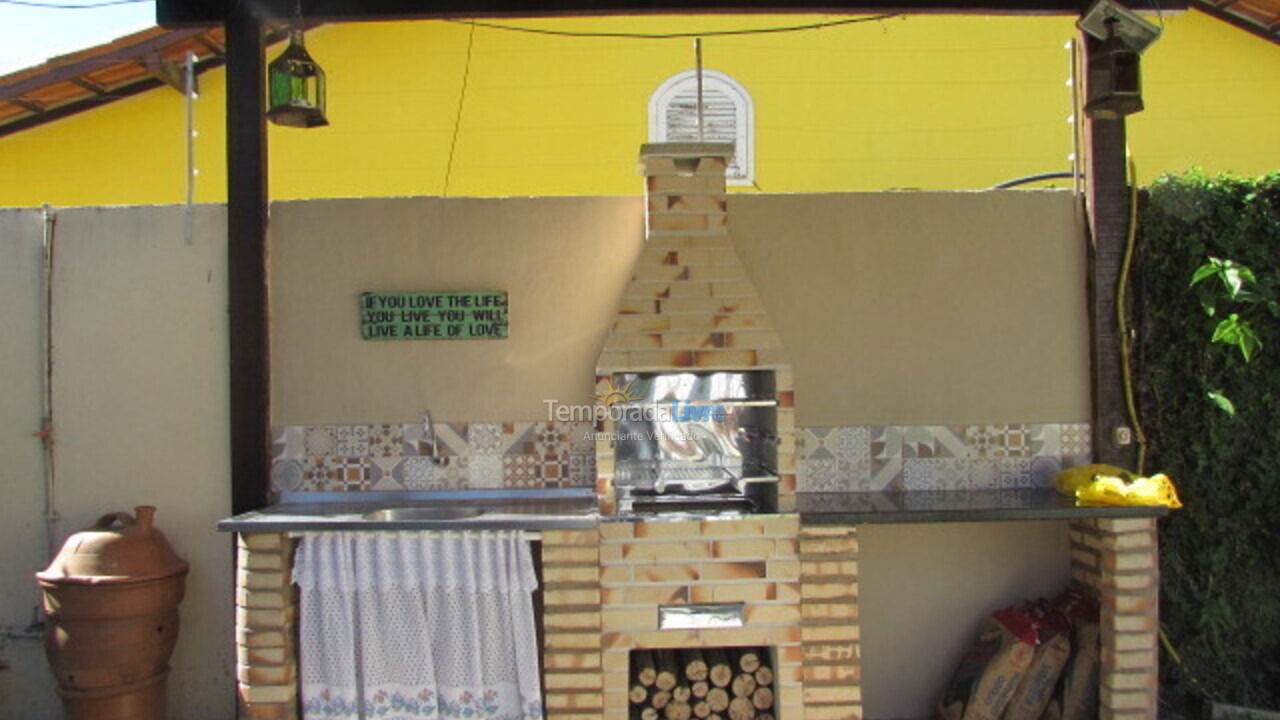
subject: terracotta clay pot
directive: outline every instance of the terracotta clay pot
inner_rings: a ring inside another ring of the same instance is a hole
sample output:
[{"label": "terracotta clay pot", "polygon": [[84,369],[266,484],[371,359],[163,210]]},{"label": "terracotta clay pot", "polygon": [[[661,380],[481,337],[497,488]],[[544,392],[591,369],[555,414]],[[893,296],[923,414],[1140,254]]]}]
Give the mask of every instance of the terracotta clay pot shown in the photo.
[{"label": "terracotta clay pot", "polygon": [[58,687],[58,693],[62,700],[67,720],[164,720],[166,706],[165,683],[167,671],[141,681],[92,690],[75,690]]},{"label": "terracotta clay pot", "polygon": [[154,507],[135,507],[135,516],[117,512],[102,516],[93,526],[70,537],[49,567],[36,575],[50,623],[46,636],[46,651],[70,720],[158,719],[163,717],[164,679],[179,630],[178,606],[183,597],[187,563],[178,557],[162,534],[153,527]]}]

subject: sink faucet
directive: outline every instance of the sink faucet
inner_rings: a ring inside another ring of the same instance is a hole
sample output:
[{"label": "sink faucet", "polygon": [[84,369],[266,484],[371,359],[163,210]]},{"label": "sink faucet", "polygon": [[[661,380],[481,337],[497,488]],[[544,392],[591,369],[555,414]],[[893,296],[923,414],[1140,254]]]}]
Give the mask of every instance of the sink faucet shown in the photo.
[{"label": "sink faucet", "polygon": [[431,414],[429,410],[424,410],[423,419],[423,425],[424,437],[429,438],[431,446],[431,458],[434,462],[438,462],[437,443],[437,438]]}]

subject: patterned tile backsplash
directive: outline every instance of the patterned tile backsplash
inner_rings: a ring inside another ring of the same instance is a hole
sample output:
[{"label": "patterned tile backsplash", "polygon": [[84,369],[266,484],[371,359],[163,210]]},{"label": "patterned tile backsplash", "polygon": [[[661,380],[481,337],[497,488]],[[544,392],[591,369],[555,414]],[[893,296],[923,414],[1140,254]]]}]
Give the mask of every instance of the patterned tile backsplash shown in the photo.
[{"label": "patterned tile backsplash", "polygon": [[[595,486],[595,447],[591,423],[526,422],[522,423],[437,423],[433,440],[422,424],[281,426],[272,429],[272,492],[571,487]],[[1091,460],[1091,436],[1089,424],[1009,424],[991,425],[805,427],[797,430],[798,491],[952,490],[1048,486],[1059,469]]]},{"label": "patterned tile backsplash", "polygon": [[1091,460],[1091,429],[1089,424],[1007,424],[1003,425],[880,426],[807,427],[798,429],[798,491],[957,490],[1049,486],[1058,470]]},{"label": "patterned tile backsplash", "polygon": [[595,483],[594,442],[591,423],[526,422],[522,423],[436,423],[433,438],[422,423],[405,424],[280,426],[272,429],[272,492],[304,491],[420,490],[473,488],[592,487]]}]

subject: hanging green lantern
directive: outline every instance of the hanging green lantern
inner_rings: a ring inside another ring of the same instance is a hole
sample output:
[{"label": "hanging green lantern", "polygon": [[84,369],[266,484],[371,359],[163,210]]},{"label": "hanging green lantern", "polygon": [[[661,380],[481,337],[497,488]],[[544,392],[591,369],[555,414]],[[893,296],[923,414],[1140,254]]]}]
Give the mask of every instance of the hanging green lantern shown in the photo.
[{"label": "hanging green lantern", "polygon": [[268,65],[268,77],[269,108],[266,116],[274,123],[285,126],[308,128],[329,125],[325,115],[325,72],[310,56],[305,47],[303,32],[299,30],[290,31],[289,44],[282,54]]}]

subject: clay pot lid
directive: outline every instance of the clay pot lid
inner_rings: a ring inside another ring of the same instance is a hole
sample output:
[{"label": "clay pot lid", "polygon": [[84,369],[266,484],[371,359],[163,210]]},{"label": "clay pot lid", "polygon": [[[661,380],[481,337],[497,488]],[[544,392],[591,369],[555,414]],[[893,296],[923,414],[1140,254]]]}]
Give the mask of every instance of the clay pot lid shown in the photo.
[{"label": "clay pot lid", "polygon": [[40,584],[94,584],[136,582],[172,576],[186,572],[189,565],[175,553],[165,537],[153,524],[155,506],[137,506],[133,515],[123,512],[110,513],[101,517],[91,526],[71,536],[48,568],[35,574]]}]

